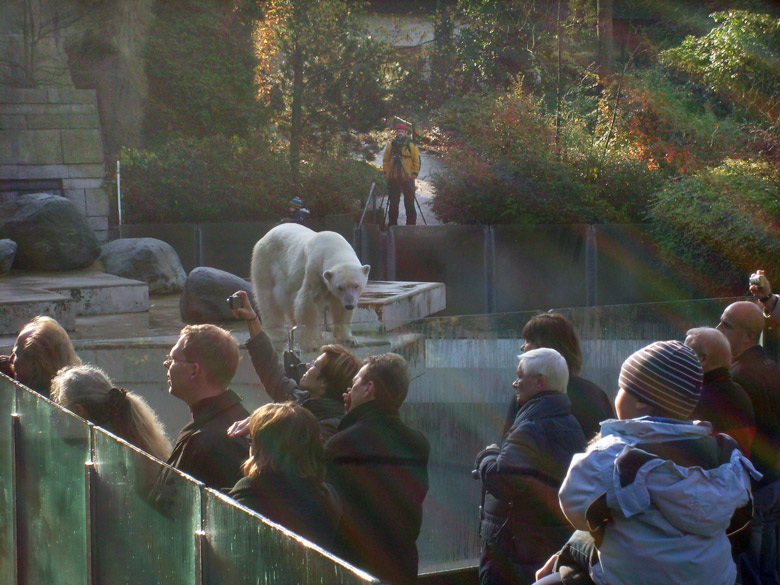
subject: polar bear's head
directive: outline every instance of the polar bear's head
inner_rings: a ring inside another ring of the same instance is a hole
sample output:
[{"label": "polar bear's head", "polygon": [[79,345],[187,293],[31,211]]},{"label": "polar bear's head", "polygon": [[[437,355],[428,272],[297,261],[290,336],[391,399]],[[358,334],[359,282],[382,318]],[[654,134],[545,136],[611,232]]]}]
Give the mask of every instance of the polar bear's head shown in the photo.
[{"label": "polar bear's head", "polygon": [[331,269],[323,272],[323,277],[326,284],[331,293],[341,302],[346,310],[354,310],[358,304],[358,300],[366,285],[370,269],[370,265],[363,265],[339,264]]}]

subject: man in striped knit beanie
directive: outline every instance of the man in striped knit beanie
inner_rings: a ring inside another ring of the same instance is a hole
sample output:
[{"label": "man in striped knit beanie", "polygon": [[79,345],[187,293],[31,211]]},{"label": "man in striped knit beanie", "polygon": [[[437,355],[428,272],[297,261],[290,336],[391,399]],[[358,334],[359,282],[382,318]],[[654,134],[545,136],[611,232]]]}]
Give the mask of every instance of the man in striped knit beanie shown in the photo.
[{"label": "man in striped knit beanie", "polygon": [[[689,585],[734,585],[737,574],[726,532],[735,511],[750,504],[751,477],[761,476],[739,450],[735,441],[726,435],[712,436],[710,423],[686,421],[696,405],[702,388],[702,369],[694,351],[678,341],[662,341],[644,347],[627,358],[621,368],[618,393],[615,404],[619,419],[602,422],[600,435],[584,453],[575,455],[558,495],[565,516],[577,530],[564,549],[536,574],[542,583],[586,583],[589,579],[598,585],[655,585],[659,583],[677,583]],[[556,572],[548,575],[553,564]]]}]

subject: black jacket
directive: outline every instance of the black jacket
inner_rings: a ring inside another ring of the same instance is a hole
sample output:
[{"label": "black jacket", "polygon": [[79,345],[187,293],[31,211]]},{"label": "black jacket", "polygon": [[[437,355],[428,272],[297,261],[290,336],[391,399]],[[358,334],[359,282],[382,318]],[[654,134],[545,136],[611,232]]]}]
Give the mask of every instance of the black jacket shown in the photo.
[{"label": "black jacket", "polygon": [[733,380],[741,385],[751,400],[755,417],[756,428],[750,458],[757,470],[765,476],[755,485],[757,489],[780,479],[780,367],[768,357],[761,346],[756,345],[740,354],[733,359],[731,371]]},{"label": "black jacket", "polygon": [[249,416],[248,411],[240,404],[241,398],[230,389],[217,396],[200,401],[193,408],[193,420],[181,430],[167,463],[179,470],[192,476],[207,486],[215,489],[230,488],[241,478],[240,467],[248,456],[248,443],[245,438],[231,438],[227,436],[227,429],[233,423]]},{"label": "black jacket", "polygon": [[319,424],[321,437],[324,443],[338,431],[338,426],[345,413],[343,399],[321,398],[311,398],[308,391],[300,389],[294,380],[287,377],[269,338],[266,333],[262,332],[248,341],[246,346],[256,372],[264,388],[274,402],[294,401],[313,413]]},{"label": "black jacket", "polygon": [[498,448],[487,448],[477,456],[477,464],[485,493],[481,531],[483,554],[480,571],[483,581],[501,583],[519,580],[533,582],[534,572],[565,543],[573,530],[562,513],[558,501],[558,491],[574,454],[585,450],[586,442],[581,426],[572,414],[569,396],[555,392],[543,392],[521,405],[513,424]]},{"label": "black jacket", "polygon": [[742,387],[732,380],[728,368],[720,367],[704,373],[702,391],[698,402],[688,420],[700,420],[709,421],[712,425],[714,433],[725,433],[735,439],[744,455],[750,457],[752,440],[755,432],[755,425],[754,412],[750,399]]},{"label": "black jacket", "polygon": [[270,520],[287,528],[326,549],[331,550],[341,511],[340,501],[333,487],[324,483],[302,478],[288,477],[278,474],[264,474],[253,478],[246,477],[239,480],[228,494],[240,503],[252,509]]},{"label": "black jacket", "polygon": [[428,489],[428,472],[429,443],[422,434],[408,427],[401,421],[398,412],[375,400],[363,404],[348,412],[339,426],[339,432],[325,444],[329,480],[339,492],[343,505],[343,514],[337,535],[335,553],[392,585],[414,583],[417,577],[418,555],[416,544],[422,520],[422,504]]}]

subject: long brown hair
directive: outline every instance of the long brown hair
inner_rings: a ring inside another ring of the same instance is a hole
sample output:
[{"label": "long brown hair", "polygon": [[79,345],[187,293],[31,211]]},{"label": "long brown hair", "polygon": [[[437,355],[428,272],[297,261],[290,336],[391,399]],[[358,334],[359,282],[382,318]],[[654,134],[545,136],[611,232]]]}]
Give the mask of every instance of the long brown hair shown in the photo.
[{"label": "long brown hair", "polygon": [[248,477],[258,477],[266,473],[273,473],[322,481],[324,474],[324,452],[320,435],[320,428],[314,415],[303,407],[293,402],[271,403],[261,406],[252,413],[250,420],[250,434],[254,452],[245,462],[242,467],[243,474]]}]

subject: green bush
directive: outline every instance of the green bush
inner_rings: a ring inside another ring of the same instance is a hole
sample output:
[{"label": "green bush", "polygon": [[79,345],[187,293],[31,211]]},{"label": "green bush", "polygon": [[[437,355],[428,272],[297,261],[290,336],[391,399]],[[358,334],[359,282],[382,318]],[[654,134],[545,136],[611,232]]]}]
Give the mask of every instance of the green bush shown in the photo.
[{"label": "green bush", "polygon": [[451,133],[445,171],[433,179],[436,191],[434,210],[441,220],[463,223],[592,223],[636,221],[642,219],[648,195],[661,187],[662,176],[640,161],[619,151],[601,149],[578,121],[565,120],[556,146],[555,122],[534,99],[516,92],[512,94],[471,96],[453,104],[444,113],[443,124]]},{"label": "green bush", "polygon": [[766,14],[741,10],[733,10],[726,12],[717,12],[711,15],[717,24],[709,33],[701,37],[690,36],[679,46],[661,53],[662,59],[682,72],[692,75],[709,88],[745,111],[775,125],[780,111],[780,19]]},{"label": "green bush", "polygon": [[654,196],[650,212],[655,238],[667,263],[692,284],[713,294],[745,294],[745,277],[757,268],[765,268],[771,275],[780,272],[780,175],[773,165],[748,161],[726,160],[723,164],[669,184]]},{"label": "green bush", "polygon": [[325,158],[303,165],[303,189],[300,193],[293,187],[286,153],[274,149],[264,141],[216,136],[201,140],[191,139],[178,139],[153,150],[127,149],[122,152],[123,209],[126,223],[169,223],[277,220],[288,215],[287,201],[299,193],[315,219],[329,214],[352,212],[355,198],[365,199],[371,183],[377,176],[377,170],[369,164],[351,160]]}]

